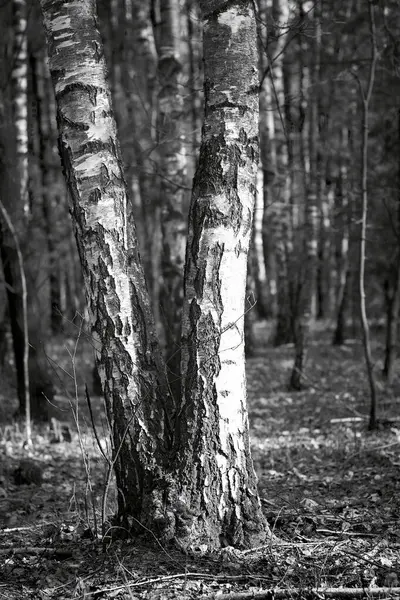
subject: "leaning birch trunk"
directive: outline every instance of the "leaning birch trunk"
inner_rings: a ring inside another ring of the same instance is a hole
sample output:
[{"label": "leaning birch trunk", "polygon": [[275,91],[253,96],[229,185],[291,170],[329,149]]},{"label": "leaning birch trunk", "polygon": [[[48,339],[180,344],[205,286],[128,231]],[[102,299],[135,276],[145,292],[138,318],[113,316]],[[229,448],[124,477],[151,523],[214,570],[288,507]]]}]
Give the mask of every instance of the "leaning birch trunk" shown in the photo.
[{"label": "leaning birch trunk", "polygon": [[67,2],[41,0],[48,43],[50,68],[57,102],[60,152],[71,197],[71,210],[83,273],[97,363],[112,432],[116,476],[119,495],[118,506],[122,523],[128,525],[141,519],[142,510],[154,514],[150,507],[153,491],[163,486],[156,479],[162,475],[161,465],[169,447],[166,412],[173,413],[168,398],[164,369],[155,333],[149,298],[140,261],[135,228],[129,206],[111,101],[101,40],[96,23],[95,0],[71,0]]},{"label": "leaning birch trunk", "polygon": [[186,259],[182,338],[182,359],[183,393],[179,419],[178,498],[184,517],[176,533],[184,545],[217,548],[222,545],[245,546],[260,543],[266,536],[266,524],[261,511],[249,444],[244,353],[244,304],[247,259],[251,230],[259,152],[258,121],[257,33],[253,5],[250,0],[227,3],[223,0],[201,0],[200,4],[204,26],[205,114],[198,167],[195,176],[189,218],[189,231]]}]

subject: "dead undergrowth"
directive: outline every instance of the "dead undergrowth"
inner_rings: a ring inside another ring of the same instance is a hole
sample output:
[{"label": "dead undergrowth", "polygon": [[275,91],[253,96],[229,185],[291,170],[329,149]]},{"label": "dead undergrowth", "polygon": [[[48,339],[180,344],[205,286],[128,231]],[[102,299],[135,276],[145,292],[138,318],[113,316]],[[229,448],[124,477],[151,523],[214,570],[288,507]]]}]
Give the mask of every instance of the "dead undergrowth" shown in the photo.
[{"label": "dead undergrowth", "polygon": [[[279,541],[248,552],[224,551],[217,556],[191,557],[158,545],[145,545],[137,540],[118,541],[104,547],[94,534],[99,533],[101,505],[105,503],[105,514],[108,519],[116,508],[113,485],[104,500],[104,484],[107,466],[96,445],[85,405],[83,384],[90,379],[91,353],[82,341],[76,366],[79,403],[75,404],[75,385],[70,366],[71,355],[59,344],[51,349],[54,364],[61,368],[58,400],[73,431],[71,442],[50,443],[51,435],[45,427],[36,427],[31,459],[44,468],[42,485],[15,485],[13,474],[21,459],[27,456],[17,424],[2,424],[0,431],[0,598],[23,600],[27,598],[53,599],[86,598],[156,599],[179,598],[267,598],[266,590],[277,589],[275,597],[344,597],[352,591],[359,596],[399,597],[400,561],[400,428],[395,419],[400,417],[400,386],[397,380],[389,390],[380,382],[380,408],[381,430],[371,433],[367,432],[368,391],[360,343],[351,341],[341,348],[332,348],[326,333],[318,332],[309,353],[304,391],[296,393],[286,391],[294,352],[291,347],[262,349],[260,329],[260,349],[256,356],[248,360],[249,409],[254,461],[259,478],[259,488],[264,510],[271,528]],[[106,448],[107,426],[102,414],[101,399],[94,398],[98,431]],[[12,407],[12,390],[3,386],[0,392],[1,406]],[[70,403],[78,410],[79,436],[71,412]],[[383,354],[377,344],[374,349],[377,361]]]}]

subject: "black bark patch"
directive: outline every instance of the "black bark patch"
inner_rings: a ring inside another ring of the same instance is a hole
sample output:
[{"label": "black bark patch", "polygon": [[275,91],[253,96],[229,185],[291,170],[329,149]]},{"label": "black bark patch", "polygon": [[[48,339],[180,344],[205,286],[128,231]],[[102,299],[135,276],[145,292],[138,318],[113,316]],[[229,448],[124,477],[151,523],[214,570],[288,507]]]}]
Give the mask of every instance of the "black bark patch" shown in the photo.
[{"label": "black bark patch", "polygon": [[76,159],[83,156],[87,154],[92,155],[98,153],[102,151],[108,152],[112,152],[112,145],[108,142],[103,142],[99,140],[92,140],[81,144],[80,148],[74,154],[74,158]]},{"label": "black bark patch", "polygon": [[121,336],[123,332],[123,326],[122,321],[118,313],[115,318],[115,328],[117,335]]},{"label": "black bark patch", "polygon": [[85,123],[78,122],[74,121],[67,117],[59,110],[58,112],[58,116],[57,120],[60,128],[63,127],[67,126],[76,131],[87,131],[90,127]]},{"label": "black bark patch", "polygon": [[207,115],[210,113],[221,110],[222,111],[227,108],[233,108],[238,110],[239,116],[242,118],[247,111],[253,112],[253,109],[246,104],[239,102],[233,102],[229,100],[225,100],[217,103],[209,103],[207,107]]},{"label": "black bark patch", "polygon": [[69,94],[77,92],[87,94],[92,105],[96,105],[97,98],[97,94],[105,92],[104,88],[80,82],[76,82],[66,85],[61,91],[57,92],[56,97],[58,101],[61,101],[63,97],[67,96]]},{"label": "black bark patch", "polygon": [[[56,69],[52,69],[52,76],[55,83],[56,84],[59,80],[63,81],[65,80],[66,70],[65,68],[60,68]],[[49,47],[49,55],[50,53],[51,47],[50,49]]]},{"label": "black bark patch", "polygon": [[244,219],[244,227],[243,234],[244,236],[248,233],[252,226],[253,214],[252,210],[248,208],[247,211],[247,219]]},{"label": "black bark patch", "polygon": [[193,232],[193,236],[190,249],[194,265],[196,265],[199,252],[200,237],[204,228],[205,220],[211,215],[210,206],[210,201],[204,198],[194,197],[190,209],[190,221],[192,222]]},{"label": "black bark patch", "polygon": [[231,189],[229,196],[229,208],[230,206],[229,215],[229,223],[233,229],[236,236],[239,231],[242,224],[243,207],[236,189]]},{"label": "black bark patch", "polygon": [[98,203],[101,199],[101,192],[99,188],[95,188],[94,190],[90,192],[88,199],[89,203],[95,205],[99,204]]},{"label": "black bark patch", "polygon": [[203,297],[204,283],[206,272],[206,262],[203,258],[202,261],[198,266],[196,271],[196,275],[194,279],[193,284],[196,295],[199,300],[202,300]]},{"label": "black bark patch", "polygon": [[222,259],[224,252],[224,244],[217,243],[211,250],[211,253],[214,257],[214,263],[212,268],[211,281],[211,285],[213,296],[213,302],[220,320],[223,310],[223,304],[221,296],[221,287],[220,268]]},{"label": "black bark patch", "polygon": [[233,6],[235,6],[238,8],[238,12],[248,16],[249,12],[249,4],[248,0],[227,0],[224,2],[212,0],[201,0],[200,4],[205,20],[209,20],[217,21],[220,14],[222,14],[226,11]]},{"label": "black bark patch", "polygon": [[[75,230],[77,236],[82,232],[85,226],[86,219],[85,218],[85,212],[81,207],[79,203],[80,201],[80,193],[77,184],[74,171],[71,167],[72,163],[73,163],[72,152],[68,144],[64,141],[62,136],[59,136],[58,141],[58,148],[63,168],[63,172],[69,189],[72,202],[70,209],[76,229]],[[78,248],[79,246],[79,239],[78,241]]]},{"label": "black bark patch", "polygon": [[109,171],[106,164],[102,162],[100,168],[100,184],[102,189],[104,189],[109,184],[110,180],[110,176]]},{"label": "black bark patch", "polygon": [[[98,41],[94,41],[93,43],[94,49],[94,58],[98,64],[104,55],[103,49],[102,49],[101,45],[96,42]],[[96,26],[97,28],[97,24],[96,22]]]},{"label": "black bark patch", "polygon": [[199,196],[215,195],[222,192],[222,178],[221,155],[221,149],[226,146],[225,140],[222,134],[214,137],[201,145],[198,167],[195,174],[193,186]]},{"label": "black bark patch", "polygon": [[198,354],[200,357],[200,369],[204,377],[212,383],[220,370],[220,360],[218,355],[220,342],[220,329],[215,324],[211,314],[201,316],[203,317],[199,319],[197,327],[198,337]]},{"label": "black bark patch", "polygon": [[[206,227],[215,227],[222,225],[233,228],[236,235],[239,231],[242,224],[242,214],[243,208],[237,191],[238,181],[238,166],[245,166],[245,162],[241,155],[241,148],[235,144],[228,146],[222,133],[201,145],[199,165],[194,178],[194,187],[196,194],[191,210],[195,213],[192,220],[193,226],[192,256],[194,261],[197,254],[199,241],[202,230]],[[213,204],[213,197],[223,193],[228,196],[229,206],[227,211],[216,210]],[[224,173],[221,165],[222,159],[227,168]]]},{"label": "black bark patch", "polygon": [[197,375],[198,371],[196,358],[197,352],[197,324],[202,312],[194,298],[190,305],[189,311],[190,331],[187,342],[188,352],[189,356],[188,361],[185,394],[188,403],[192,402],[190,399],[194,389],[197,387]]},{"label": "black bark patch", "polygon": [[126,381],[126,386],[128,382],[128,377],[132,370],[132,360],[129,354],[125,349],[120,339],[115,339],[114,342],[115,347],[114,358],[115,363],[119,369],[122,380]]},{"label": "black bark patch", "polygon": [[125,322],[125,324],[123,329],[123,333],[127,338],[131,335],[132,329],[127,319]]},{"label": "black bark patch", "polygon": [[[130,288],[131,305],[139,308],[132,315],[132,327],[135,332],[139,334],[141,342],[139,347],[147,349],[149,342],[147,335],[148,329],[146,322],[146,318],[144,313],[139,307],[141,307],[142,303],[135,286],[132,282]],[[151,362],[151,357],[147,352],[147,362]]]}]

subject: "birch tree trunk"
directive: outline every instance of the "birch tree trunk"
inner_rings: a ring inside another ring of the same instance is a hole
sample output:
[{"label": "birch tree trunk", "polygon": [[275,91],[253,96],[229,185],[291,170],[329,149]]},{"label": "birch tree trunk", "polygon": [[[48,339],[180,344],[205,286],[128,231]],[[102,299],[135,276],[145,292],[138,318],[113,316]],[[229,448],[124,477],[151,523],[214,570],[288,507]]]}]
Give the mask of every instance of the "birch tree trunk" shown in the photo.
[{"label": "birch tree trunk", "polygon": [[116,478],[119,492],[119,512],[123,526],[143,525],[165,540],[174,538],[179,546],[207,550],[227,545],[244,546],[262,542],[267,531],[259,500],[249,443],[244,362],[244,292],[258,158],[258,93],[255,18],[250,0],[226,6],[223,1],[203,0],[202,7],[205,28],[206,112],[200,158],[194,184],[186,264],[183,357],[184,386],[173,447],[167,414],[173,416],[174,408],[167,390],[165,369],[154,332],[154,325],[138,252],[135,229],[129,210],[100,37],[96,27],[95,0],[41,0],[48,40],[51,72],[58,106],[59,144],[72,200],[71,207],[91,318],[93,339],[97,340],[97,361],[113,436]]},{"label": "birch tree trunk", "polygon": [[11,78],[13,89],[13,103],[14,121],[16,132],[16,141],[17,169],[19,181],[19,193],[21,200],[24,214],[28,216],[29,210],[28,185],[29,178],[28,167],[28,63],[27,40],[27,11],[26,0],[13,0],[14,16],[14,37],[13,68],[11,74]]},{"label": "birch tree trunk", "polygon": [[[124,0],[126,35],[124,42],[124,48],[126,64],[123,75],[123,82],[127,96],[127,107],[126,148],[132,147],[134,160],[127,167],[127,177],[133,197],[137,196],[136,206],[140,204],[140,216],[145,242],[140,248],[148,286],[153,303],[153,310],[158,323],[160,256],[161,249],[160,236],[160,218],[159,185],[155,186],[156,169],[154,162],[157,157],[155,150],[157,145],[156,125],[157,109],[157,53],[150,13],[150,2],[141,0]],[[131,189],[137,184],[137,189]]]},{"label": "birch tree trunk", "polygon": [[139,255],[135,227],[129,206],[111,101],[101,40],[96,23],[95,0],[41,0],[48,43],[50,67],[58,108],[59,147],[71,198],[71,211],[83,273],[93,336],[96,346],[96,358],[112,432],[114,456],[118,456],[115,469],[118,489],[119,515],[126,526],[141,520],[142,510],[154,515],[156,501],[152,494],[165,487],[158,479],[163,477],[162,465],[167,458],[171,441],[167,415],[172,413],[160,351],[155,334],[149,299]]},{"label": "birch tree trunk", "polygon": [[350,267],[349,254],[351,207],[349,204],[349,189],[350,183],[348,179],[348,165],[349,159],[347,145],[351,146],[350,134],[347,128],[343,127],[341,133],[341,157],[338,178],[336,185],[336,195],[337,210],[339,213],[339,224],[340,238],[337,244],[337,262],[336,301],[336,325],[333,340],[333,345],[343,345],[345,338],[345,328],[346,306],[348,301],[350,277],[349,271]]},{"label": "birch tree trunk", "polygon": [[368,149],[369,127],[369,109],[375,78],[376,65],[378,56],[374,7],[373,0],[368,0],[370,37],[372,49],[368,81],[366,91],[362,86],[361,81],[357,79],[359,85],[362,104],[362,119],[361,128],[362,132],[361,149],[362,156],[361,173],[361,186],[362,205],[361,228],[359,258],[360,256],[359,279],[360,301],[360,315],[363,337],[363,343],[366,367],[370,391],[370,402],[369,429],[372,430],[376,428],[377,424],[377,395],[375,377],[373,370],[373,366],[369,326],[366,309],[365,278],[366,247],[367,241],[366,235],[367,229],[368,207]]},{"label": "birch tree trunk", "polygon": [[[19,403],[19,414],[26,415],[27,423],[30,417],[29,374],[29,353],[25,275],[21,268],[23,260],[18,247],[23,247],[26,237],[26,218],[29,212],[28,189],[29,176],[28,167],[28,102],[27,89],[28,85],[27,40],[27,9],[25,0],[14,0],[11,4],[12,12],[13,48],[11,82],[12,114],[8,113],[8,75],[2,73],[4,80],[2,84],[4,107],[4,121],[1,125],[4,130],[0,145],[11,150],[14,164],[8,166],[12,171],[12,177],[16,183],[12,193],[5,194],[0,199],[3,204],[1,217],[2,221],[1,257],[3,264],[4,279],[7,284],[7,294],[15,363],[16,379]],[[9,118],[13,124],[13,141],[7,139]],[[1,169],[7,168],[4,161]],[[6,223],[9,218],[11,226]],[[6,189],[8,184],[6,175]]]},{"label": "birch tree trunk", "polygon": [[62,316],[60,304],[60,259],[56,243],[60,235],[55,224],[58,220],[55,208],[62,205],[57,177],[59,160],[56,150],[56,141],[55,122],[51,118],[54,113],[50,105],[54,100],[52,92],[49,72],[44,51],[31,58],[32,68],[32,90],[36,99],[36,110],[38,126],[39,150],[39,156],[41,176],[42,210],[45,236],[48,254],[49,294],[51,321],[51,329],[54,334],[58,334],[62,327]]},{"label": "birch tree trunk", "polygon": [[316,282],[318,247],[317,236],[318,184],[318,108],[319,60],[321,35],[320,18],[320,6],[315,4],[313,17],[314,23],[314,32],[313,63],[311,71],[312,98],[310,98],[309,145],[309,158],[310,170],[306,196],[305,215],[305,236],[304,240],[305,258],[305,266],[301,271],[299,286],[299,303],[294,321],[295,353],[295,359],[290,381],[290,389],[300,390],[302,386],[302,380],[305,363],[309,332],[311,321],[315,315],[316,295]]},{"label": "birch tree trunk", "polygon": [[270,221],[271,209],[269,205],[273,203],[273,196],[271,192],[271,185],[276,175],[276,151],[274,121],[271,109],[271,82],[269,76],[270,65],[267,50],[267,24],[270,20],[267,15],[267,0],[258,0],[258,16],[257,25],[259,56],[260,90],[259,95],[259,127],[260,149],[260,162],[262,186],[257,198],[259,206],[255,208],[255,219],[257,214],[257,208],[261,210],[260,220],[263,261],[267,289],[266,293],[269,303],[269,315],[275,318],[278,312],[277,303],[277,273]]},{"label": "birch tree trunk", "polygon": [[269,128],[275,139],[271,141],[274,146],[273,154],[276,158],[276,162],[273,168],[275,175],[272,182],[272,197],[270,201],[270,216],[272,227],[272,237],[277,269],[277,321],[274,344],[279,345],[293,341],[292,318],[291,286],[289,265],[291,256],[291,240],[290,195],[292,175],[289,168],[289,157],[288,134],[285,121],[284,53],[289,27],[289,0],[273,0],[272,5],[273,20],[276,25],[275,38],[269,53],[269,88],[270,106],[268,110],[272,110],[273,118],[273,128]]},{"label": "birch tree trunk", "polygon": [[[202,90],[202,63],[200,54],[202,50],[201,40],[200,21],[198,14],[199,10],[197,0],[186,0],[187,27],[188,37],[187,43],[188,66],[188,85],[190,97],[190,102],[191,152],[196,157],[200,146],[201,139],[201,122],[203,103],[203,98],[200,89]],[[196,163],[196,158],[192,163]],[[189,162],[188,167],[191,166]]]},{"label": "birch tree trunk", "polygon": [[[7,61],[3,60],[0,63],[0,88],[3,92],[0,96],[0,201],[12,218],[14,224],[21,217],[19,203],[11,201],[18,197],[18,183],[14,173],[15,155],[15,130],[13,121],[12,98],[9,82],[9,66]],[[13,337],[14,360],[16,361],[14,332],[19,333],[20,337],[20,348],[23,348],[23,336],[20,326],[16,331],[12,330],[13,325],[17,324],[16,314],[17,302],[21,305],[20,295],[13,293],[16,288],[13,284],[14,277],[18,277],[17,257],[11,233],[0,212],[0,244],[1,276],[6,285],[2,285],[0,304],[1,320],[1,349],[7,351],[7,341],[6,337],[7,321],[9,320]],[[8,3],[0,7],[0,56],[6,56],[7,48],[11,48],[13,31],[13,21],[12,6]],[[24,392],[23,379],[23,371],[21,371],[22,381],[17,380],[19,398],[23,401]],[[12,264],[15,265],[15,271],[6,271]],[[5,354],[2,354],[1,363],[4,364]],[[6,301],[9,306],[8,315],[6,308]]]},{"label": "birch tree trunk", "polygon": [[179,4],[178,0],[165,0],[160,4],[161,18],[159,35],[158,62],[159,87],[158,106],[158,125],[161,185],[161,208],[162,252],[161,256],[162,286],[160,296],[161,311],[165,334],[167,364],[171,389],[174,395],[178,398],[180,390],[180,346],[181,318],[183,295],[183,274],[187,226],[184,219],[186,192],[184,186],[186,179],[186,162],[182,122],[183,118],[183,104],[180,47],[181,40]]},{"label": "birch tree trunk", "polygon": [[[158,310],[159,300],[160,244],[160,211],[158,199],[158,186],[154,185],[156,171],[154,163],[154,152],[156,145],[156,83],[157,61],[155,42],[150,17],[150,3],[139,0],[123,0],[123,15],[121,15],[120,32],[124,30],[123,47],[123,58],[125,65],[121,75],[121,81],[126,97],[125,103],[126,113],[123,123],[120,128],[121,142],[125,165],[125,171],[139,236],[139,245],[147,283],[151,298],[156,323],[160,321]],[[113,44],[119,44],[116,39]]]},{"label": "birch tree trunk", "polygon": [[178,498],[187,519],[181,521],[179,536],[188,545],[215,547],[222,545],[243,546],[261,542],[266,536],[266,525],[261,511],[249,446],[244,351],[244,303],[247,257],[250,239],[259,151],[258,136],[258,103],[257,36],[253,5],[250,0],[226,3],[222,0],[200,0],[204,27],[205,113],[199,163],[195,176],[189,219],[189,232],[186,259],[182,339],[183,394],[178,423]]}]

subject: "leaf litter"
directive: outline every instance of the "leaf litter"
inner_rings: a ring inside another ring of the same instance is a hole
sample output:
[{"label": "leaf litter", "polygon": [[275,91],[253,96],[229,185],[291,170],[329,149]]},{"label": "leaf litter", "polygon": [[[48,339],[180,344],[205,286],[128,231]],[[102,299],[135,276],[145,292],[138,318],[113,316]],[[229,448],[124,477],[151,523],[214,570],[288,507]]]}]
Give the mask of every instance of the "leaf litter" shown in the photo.
[{"label": "leaf litter", "polygon": [[[261,503],[275,538],[263,547],[244,551],[226,549],[212,556],[186,556],[177,550],[136,540],[118,540],[104,546],[99,539],[100,515],[107,466],[96,445],[85,405],[83,383],[90,379],[90,350],[83,341],[78,348],[79,364],[84,366],[78,383],[79,397],[80,433],[73,431],[71,442],[50,443],[50,432],[43,426],[35,426],[34,445],[28,457],[43,468],[42,485],[17,485],[11,474],[27,455],[17,424],[1,428],[0,435],[1,468],[0,476],[0,599],[127,598],[131,599],[204,598],[267,598],[267,590],[275,590],[275,597],[335,597],[347,597],[351,593],[357,597],[399,597],[400,563],[400,427],[395,423],[399,415],[400,380],[390,388],[380,385],[380,415],[383,426],[376,432],[367,432],[368,391],[360,344],[352,343],[339,348],[331,347],[322,333],[310,348],[303,391],[294,393],[287,390],[293,352],[290,346],[263,349],[247,361],[249,408],[253,458],[258,476]],[[93,398],[97,426],[105,448],[107,433],[102,418],[102,404],[100,398]],[[74,429],[74,421],[69,411],[68,388],[59,389],[59,400],[66,411],[63,417]],[[107,499],[107,517],[116,509],[115,488],[111,485]],[[69,367],[60,346],[55,360],[65,370]],[[380,356],[383,350],[376,346],[375,353]]]}]

